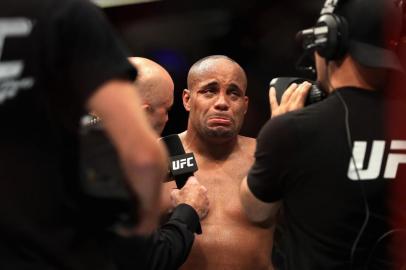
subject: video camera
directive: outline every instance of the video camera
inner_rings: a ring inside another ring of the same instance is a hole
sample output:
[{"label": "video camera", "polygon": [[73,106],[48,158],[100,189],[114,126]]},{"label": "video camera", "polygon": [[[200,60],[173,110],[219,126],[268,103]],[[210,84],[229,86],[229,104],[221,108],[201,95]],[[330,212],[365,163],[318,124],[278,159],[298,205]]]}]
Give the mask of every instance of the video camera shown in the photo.
[{"label": "video camera", "polygon": [[270,87],[274,87],[275,88],[276,96],[278,103],[280,103],[282,98],[283,94],[291,84],[295,83],[299,84],[304,82],[305,81],[309,81],[312,85],[305,102],[305,106],[318,102],[322,100],[326,97],[326,93],[323,91],[321,89],[316,82],[304,78],[294,77],[277,77],[273,79],[272,79],[270,83]]}]

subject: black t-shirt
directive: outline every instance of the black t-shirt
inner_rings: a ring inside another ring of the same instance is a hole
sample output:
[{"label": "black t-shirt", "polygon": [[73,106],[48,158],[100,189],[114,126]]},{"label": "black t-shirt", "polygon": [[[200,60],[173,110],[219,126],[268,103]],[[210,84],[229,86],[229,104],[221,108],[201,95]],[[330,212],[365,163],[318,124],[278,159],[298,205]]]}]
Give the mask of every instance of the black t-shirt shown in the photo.
[{"label": "black t-shirt", "polygon": [[[330,95],[326,100],[300,110],[285,114],[268,121],[261,131],[257,141],[256,160],[248,176],[248,186],[256,197],[265,202],[282,201],[283,216],[282,235],[276,237],[280,240],[277,244],[285,260],[285,269],[349,269],[352,263],[355,269],[361,265],[369,264],[370,269],[387,269],[385,242],[390,237],[382,237],[389,231],[388,220],[388,189],[391,182],[396,181],[394,172],[406,169],[405,161],[398,164],[389,161],[388,153],[394,142],[401,143],[405,149],[406,137],[390,138],[386,133],[386,106],[398,106],[397,102],[384,99],[381,93],[352,88],[342,88]],[[353,255],[350,253],[366,217],[366,199],[370,212],[369,220]],[[350,152],[345,119],[345,106],[341,103],[337,92],[341,94],[348,109],[349,132],[354,150]],[[359,165],[358,169],[359,181],[354,164],[350,160],[352,152]]]},{"label": "black t-shirt", "polygon": [[0,180],[0,269],[109,269],[109,256],[104,256],[105,238],[101,237],[102,233],[96,228],[80,203],[80,193],[78,189],[78,135],[79,117],[83,115],[85,102],[99,86],[111,79],[134,79],[135,72],[126,59],[126,54],[100,11],[88,1],[80,0],[1,0],[0,8]]}]

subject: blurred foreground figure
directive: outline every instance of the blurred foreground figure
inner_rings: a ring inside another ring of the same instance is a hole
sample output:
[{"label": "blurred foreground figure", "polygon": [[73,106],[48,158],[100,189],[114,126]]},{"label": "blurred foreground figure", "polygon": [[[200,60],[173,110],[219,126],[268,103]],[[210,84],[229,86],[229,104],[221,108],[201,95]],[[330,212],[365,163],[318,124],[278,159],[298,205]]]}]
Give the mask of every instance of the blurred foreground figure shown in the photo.
[{"label": "blurred foreground figure", "polygon": [[161,182],[166,172],[166,154],[164,149],[157,141],[157,136],[150,127],[142,110],[132,82],[136,73],[127,60],[120,44],[100,11],[88,1],[78,0],[41,0],[37,1],[9,0],[0,2],[0,120],[2,128],[0,134],[0,269],[114,269],[108,250],[109,240],[86,209],[85,200],[78,183],[78,139],[79,119],[86,110],[95,111],[104,119],[104,125],[118,152],[127,178],[126,184],[139,210],[139,225],[129,231],[132,233],[145,234],[154,231],[157,223]]}]

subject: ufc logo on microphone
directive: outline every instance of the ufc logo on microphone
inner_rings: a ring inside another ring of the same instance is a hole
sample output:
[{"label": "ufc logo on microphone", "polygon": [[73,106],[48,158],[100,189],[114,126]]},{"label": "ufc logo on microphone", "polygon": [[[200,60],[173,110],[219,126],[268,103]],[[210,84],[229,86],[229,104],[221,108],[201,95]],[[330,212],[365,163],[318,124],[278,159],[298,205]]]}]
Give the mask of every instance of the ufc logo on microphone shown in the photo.
[{"label": "ufc logo on microphone", "polygon": [[197,170],[197,166],[195,158],[193,154],[194,153],[188,153],[182,155],[174,156],[170,157],[170,170],[172,174],[174,176],[186,173],[194,172]]},{"label": "ufc logo on microphone", "polygon": [[188,157],[190,158],[184,158],[180,160],[178,160],[172,161],[172,166],[173,170],[177,170],[182,169],[186,166],[189,167],[193,167],[193,162],[192,164],[193,157]]},{"label": "ufc logo on microphone", "polygon": [[[382,140],[375,140],[372,144],[369,160],[366,168],[363,168],[367,146],[367,141],[355,141],[353,146],[352,153],[353,158],[350,158],[347,175],[350,180],[373,180],[378,178],[381,172],[383,172],[383,178],[390,179],[395,179],[398,169],[401,164],[406,164],[406,141],[404,140],[392,140],[389,147],[391,151],[387,156],[385,165],[383,167],[384,155],[384,151],[386,146],[386,142]],[[393,152],[393,151],[403,150],[405,153]]]}]

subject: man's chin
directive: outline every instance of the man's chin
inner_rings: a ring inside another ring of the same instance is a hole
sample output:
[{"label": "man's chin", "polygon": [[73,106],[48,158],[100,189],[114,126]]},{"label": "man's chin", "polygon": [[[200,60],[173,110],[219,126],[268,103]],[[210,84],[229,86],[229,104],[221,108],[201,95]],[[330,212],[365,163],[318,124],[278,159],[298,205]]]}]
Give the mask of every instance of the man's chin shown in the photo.
[{"label": "man's chin", "polygon": [[236,134],[235,130],[227,127],[223,127],[219,126],[220,127],[215,127],[209,128],[206,130],[206,134],[210,137],[217,138],[230,138],[236,136],[237,132]]}]

